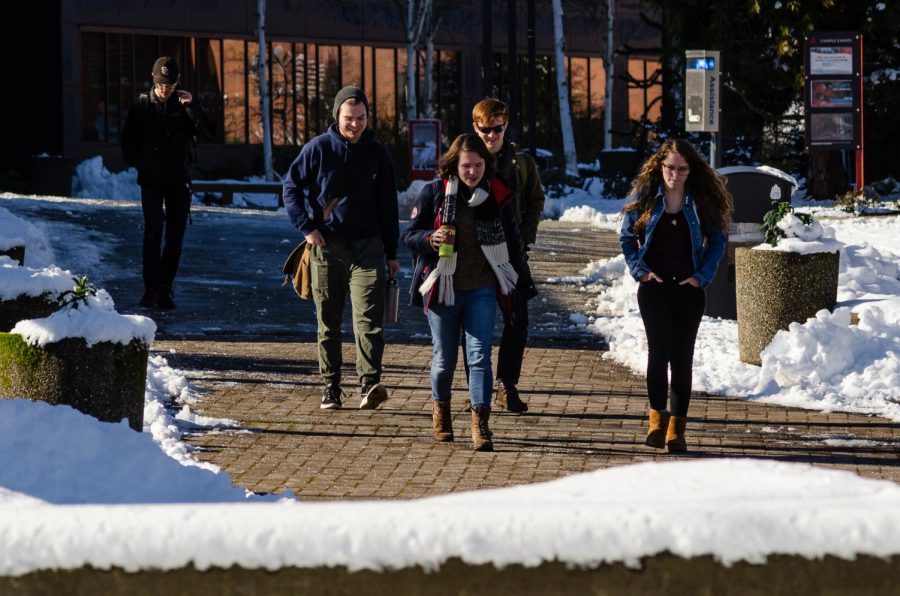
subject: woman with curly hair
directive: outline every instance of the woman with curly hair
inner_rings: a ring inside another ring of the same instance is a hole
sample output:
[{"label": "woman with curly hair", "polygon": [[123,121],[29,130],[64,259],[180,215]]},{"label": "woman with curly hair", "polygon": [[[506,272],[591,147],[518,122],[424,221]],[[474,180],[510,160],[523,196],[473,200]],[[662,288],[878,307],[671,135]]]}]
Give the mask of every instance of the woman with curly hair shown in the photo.
[{"label": "woman with curly hair", "polygon": [[637,301],[646,332],[648,348],[647,387],[650,405],[649,428],[645,444],[655,448],[666,448],[672,454],[686,451],[685,427],[691,392],[693,351],[698,329],[705,307],[704,287],[711,282],[726,248],[733,201],[721,178],[704,160],[689,142],[678,138],[663,142],[658,151],[644,163],[634,183],[624,210],[619,242],[631,274],[638,283]]}]

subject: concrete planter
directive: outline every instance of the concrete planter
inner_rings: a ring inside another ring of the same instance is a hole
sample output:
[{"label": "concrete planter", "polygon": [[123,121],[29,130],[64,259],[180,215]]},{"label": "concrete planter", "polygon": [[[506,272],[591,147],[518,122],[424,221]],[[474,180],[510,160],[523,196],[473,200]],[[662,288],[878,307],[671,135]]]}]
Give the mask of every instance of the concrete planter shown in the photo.
[{"label": "concrete planter", "polygon": [[822,309],[832,310],[836,303],[840,252],[799,253],[773,250],[753,250],[744,246],[736,249],[735,265],[736,271],[736,294],[739,352],[741,361],[751,364],[761,365],[760,353],[770,342],[778,330],[787,330],[790,323],[795,322],[802,323]]},{"label": "concrete planter", "polygon": [[68,338],[41,347],[27,344],[18,334],[0,333],[0,398],[25,398],[70,406],[101,421],[114,422],[127,418],[131,429],[141,432],[143,423],[144,394],[149,346],[137,339],[127,344],[101,342],[89,347],[82,338]]},{"label": "concrete planter", "polygon": [[11,300],[0,300],[0,331],[8,332],[21,320],[47,317],[58,309],[57,298],[48,292],[38,296],[21,295]]}]

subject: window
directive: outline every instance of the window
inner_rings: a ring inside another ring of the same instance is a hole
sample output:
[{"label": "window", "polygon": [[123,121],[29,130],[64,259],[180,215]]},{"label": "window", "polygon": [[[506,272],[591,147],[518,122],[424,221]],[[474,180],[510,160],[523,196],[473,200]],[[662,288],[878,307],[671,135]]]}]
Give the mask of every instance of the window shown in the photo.
[{"label": "window", "polygon": [[659,119],[661,110],[661,63],[657,60],[651,60],[640,58],[630,58],[628,62],[629,88],[628,92],[629,110],[629,118],[634,121],[640,121],[644,120],[655,121]]},{"label": "window", "polygon": [[295,120],[294,116],[295,108],[295,65],[296,57],[292,43],[273,42],[270,47],[270,65],[271,79],[270,83],[272,112],[272,141],[274,145],[296,145],[298,141],[295,131]]},{"label": "window", "polygon": [[203,140],[221,143],[223,139],[222,127],[216,124],[223,122],[223,94],[221,78],[223,65],[222,60],[222,40],[198,39],[196,43],[196,86],[187,89],[193,94],[193,100],[211,124],[213,138]]},{"label": "window", "polygon": [[106,78],[105,33],[83,33],[82,38],[81,67],[82,107],[82,140],[107,142]]},{"label": "window", "polygon": [[316,100],[318,111],[316,115],[317,121],[317,128],[318,132],[324,132],[333,121],[332,110],[334,98],[341,89],[340,51],[338,46],[329,46],[319,45],[317,58],[319,84],[318,95],[313,96]]},{"label": "window", "polygon": [[374,96],[375,108],[375,122],[370,123],[381,141],[385,143],[392,143],[396,142],[395,133],[395,121],[397,117],[396,108],[396,77],[395,50],[391,48],[375,48],[374,68],[375,92]]},{"label": "window", "polygon": [[239,40],[227,40],[223,41],[224,65],[223,95],[224,103],[224,113],[223,117],[224,141],[230,144],[241,144],[247,142],[246,119],[247,110],[245,41]]},{"label": "window", "polygon": [[248,80],[248,104],[247,108],[248,134],[248,142],[252,144],[259,144],[263,142],[263,137],[261,103],[260,91],[259,87],[260,83],[258,72],[259,48],[258,42],[247,42],[247,50],[246,54],[247,58]]},{"label": "window", "polygon": [[[81,38],[81,138],[87,142],[117,143],[127,113],[139,94],[152,92],[152,64],[160,55],[171,55],[180,63],[182,87],[191,92],[197,104],[212,124],[216,135],[210,142],[230,144],[260,144],[263,136],[257,65],[259,43],[247,40],[83,32]],[[370,100],[370,125],[384,144],[395,145],[404,139],[406,80],[406,50],[354,45],[341,46],[277,41],[269,42],[269,84],[273,145],[296,146],[325,131],[332,120],[333,99],[342,86],[361,85]],[[433,116],[443,121],[444,141],[462,130],[460,68],[459,52],[435,50],[431,76]],[[424,112],[425,53],[416,53],[417,108],[420,114]]]},{"label": "window", "polygon": [[581,57],[569,57],[569,82],[571,111],[574,137],[575,137],[576,151],[579,155],[586,155],[592,152],[592,141],[590,133],[589,77],[588,68],[588,59]]}]

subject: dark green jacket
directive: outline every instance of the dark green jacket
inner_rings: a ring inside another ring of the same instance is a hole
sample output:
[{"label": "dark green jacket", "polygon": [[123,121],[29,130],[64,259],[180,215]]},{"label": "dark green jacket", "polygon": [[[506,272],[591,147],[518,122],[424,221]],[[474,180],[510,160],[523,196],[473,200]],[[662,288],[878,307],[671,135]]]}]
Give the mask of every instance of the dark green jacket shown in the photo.
[{"label": "dark green jacket", "polygon": [[513,191],[516,220],[519,225],[521,237],[526,250],[535,242],[538,226],[540,221],[545,199],[537,166],[533,158],[528,154],[520,151],[515,143],[506,141],[498,155],[497,170],[498,176],[505,185]]}]

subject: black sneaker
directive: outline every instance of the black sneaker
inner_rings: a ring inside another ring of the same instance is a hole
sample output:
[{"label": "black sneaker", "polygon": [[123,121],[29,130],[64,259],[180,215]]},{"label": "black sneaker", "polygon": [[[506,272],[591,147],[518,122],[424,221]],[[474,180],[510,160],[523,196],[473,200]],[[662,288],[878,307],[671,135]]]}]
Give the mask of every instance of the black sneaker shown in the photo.
[{"label": "black sneaker", "polygon": [[156,308],[157,302],[157,294],[155,290],[145,290],[139,302],[139,306],[146,308]]},{"label": "black sneaker", "polygon": [[343,392],[339,386],[335,385],[330,385],[325,387],[320,405],[320,409],[340,409],[342,406],[342,397],[345,397]]},{"label": "black sneaker", "polygon": [[157,308],[167,310],[175,309],[176,305],[173,298],[173,293],[171,289],[161,288],[157,294],[156,299],[156,304]]},{"label": "black sneaker", "polygon": [[388,399],[387,389],[381,383],[367,383],[361,386],[360,393],[361,399],[359,409],[376,409],[382,403]]}]

